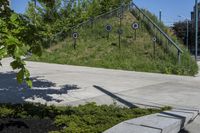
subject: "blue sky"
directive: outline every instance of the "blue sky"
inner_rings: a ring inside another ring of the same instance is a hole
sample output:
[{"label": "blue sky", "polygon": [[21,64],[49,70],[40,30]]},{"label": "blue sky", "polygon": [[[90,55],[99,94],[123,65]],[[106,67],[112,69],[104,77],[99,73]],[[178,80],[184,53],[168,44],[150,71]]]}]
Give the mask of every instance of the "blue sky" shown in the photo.
[{"label": "blue sky", "polygon": [[[180,20],[184,20],[186,18],[190,19],[190,13],[193,9],[194,4],[195,0],[134,0],[135,3],[140,7],[147,9],[153,13],[158,16],[160,9],[162,12],[162,18],[163,22],[167,25],[170,25]],[[19,13],[23,13],[25,11],[27,4],[29,0],[11,0],[12,9]],[[184,16],[181,18],[177,16],[181,16],[179,15]]]}]

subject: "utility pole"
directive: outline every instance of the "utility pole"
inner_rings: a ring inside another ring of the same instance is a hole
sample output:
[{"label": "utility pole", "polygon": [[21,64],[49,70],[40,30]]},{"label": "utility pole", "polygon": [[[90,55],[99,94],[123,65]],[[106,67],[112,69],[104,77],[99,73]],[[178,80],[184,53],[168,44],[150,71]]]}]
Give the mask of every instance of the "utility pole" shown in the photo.
[{"label": "utility pole", "polygon": [[198,13],[198,0],[195,0],[195,59],[197,62],[198,50],[198,18],[199,20]]}]

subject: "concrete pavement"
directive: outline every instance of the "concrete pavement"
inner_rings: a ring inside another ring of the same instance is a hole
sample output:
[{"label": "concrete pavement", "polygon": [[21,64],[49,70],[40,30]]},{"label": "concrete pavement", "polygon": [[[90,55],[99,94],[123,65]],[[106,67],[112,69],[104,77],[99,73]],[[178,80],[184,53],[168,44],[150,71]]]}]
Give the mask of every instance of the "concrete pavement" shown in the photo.
[{"label": "concrete pavement", "polygon": [[[6,59],[2,61],[3,66],[0,70],[0,101],[18,102],[27,101],[40,102],[49,104],[66,105],[76,105],[81,104],[87,102],[96,102],[99,104],[111,104],[114,102],[124,105],[124,103],[117,100],[116,96],[135,105],[140,104],[154,105],[157,106],[166,105],[184,107],[200,108],[200,103],[199,105],[200,97],[200,83],[199,77],[193,77],[157,74],[147,73],[105,69],[75,66],[43,63],[33,62],[27,62],[27,66],[31,73],[33,81],[33,89],[26,89],[26,85],[17,85],[15,78],[15,74],[9,66],[10,59]],[[9,93],[14,95],[10,97],[7,95]],[[16,98],[12,97],[16,94]]]},{"label": "concrete pavement", "polygon": [[[200,109],[200,74],[195,77],[169,75],[127,71],[85,67],[53,64],[33,62],[27,62],[27,66],[31,73],[34,89],[28,89],[26,85],[18,85],[15,78],[16,74],[9,66],[11,59],[7,58],[2,61],[3,67],[0,68],[0,102],[10,102],[17,103],[26,101],[37,102],[60,105],[76,105],[83,104],[87,102],[95,102],[98,104],[109,104],[116,103],[125,106],[164,106],[166,105],[181,108]],[[198,117],[193,123],[185,129],[192,132],[190,133],[195,133],[200,130],[200,120]]]}]

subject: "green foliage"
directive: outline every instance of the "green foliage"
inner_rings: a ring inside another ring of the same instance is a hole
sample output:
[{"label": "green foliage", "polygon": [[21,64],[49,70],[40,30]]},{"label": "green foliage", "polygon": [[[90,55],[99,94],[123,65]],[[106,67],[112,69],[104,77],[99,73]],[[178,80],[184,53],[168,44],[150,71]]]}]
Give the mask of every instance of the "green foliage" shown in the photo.
[{"label": "green foliage", "polygon": [[8,6],[8,2],[7,0],[3,0],[0,4],[0,14],[2,14],[2,16],[0,19],[0,39],[1,37],[0,44],[0,61],[5,57],[9,56],[13,58],[14,60],[11,64],[12,68],[14,69],[18,69],[19,71],[17,75],[17,79],[19,83],[21,83],[25,80],[30,87],[31,87],[32,84],[30,80],[30,75],[28,71],[25,67],[25,63],[22,59],[22,57],[27,55],[29,51],[30,52],[34,54],[41,55],[41,41],[38,29],[36,26],[30,23],[29,19],[21,15],[19,15],[11,11]]},{"label": "green foliage", "polygon": [[136,108],[131,109],[125,108],[120,108],[114,105],[106,106],[108,105],[97,106],[97,105],[93,103],[82,106],[80,104],[80,106],[72,108],[73,113],[66,115],[58,115],[55,120],[55,124],[62,127],[66,127],[60,132],[67,133],[86,133],[84,132],[93,133],[100,133],[113,126],[123,121],[134,118],[153,113],[157,112],[156,111],[155,109],[147,109],[147,110]]},{"label": "green foliage", "polygon": [[104,105],[98,106],[94,103],[89,103],[85,105],[81,105],[76,107],[68,106],[58,107],[39,104],[23,103],[25,104],[14,104],[16,105],[8,104],[0,104],[0,118],[25,118],[32,119],[36,118],[43,119],[50,119],[54,120],[56,125],[60,127],[61,131],[54,131],[50,133],[86,133],[84,132],[98,133],[102,132],[111,127],[123,121],[150,114],[159,112],[170,108],[156,109],[151,109],[129,108],[121,107],[114,105]]},{"label": "green foliage", "polygon": [[0,109],[0,118],[13,117],[14,115],[14,110],[12,109],[6,108],[8,107],[1,106]]}]

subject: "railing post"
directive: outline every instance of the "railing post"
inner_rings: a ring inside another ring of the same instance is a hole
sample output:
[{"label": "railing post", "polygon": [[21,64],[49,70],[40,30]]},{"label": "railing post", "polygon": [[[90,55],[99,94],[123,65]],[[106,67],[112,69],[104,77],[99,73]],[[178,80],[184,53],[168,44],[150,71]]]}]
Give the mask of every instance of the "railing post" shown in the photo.
[{"label": "railing post", "polygon": [[181,64],[181,53],[178,49],[178,64]]}]

